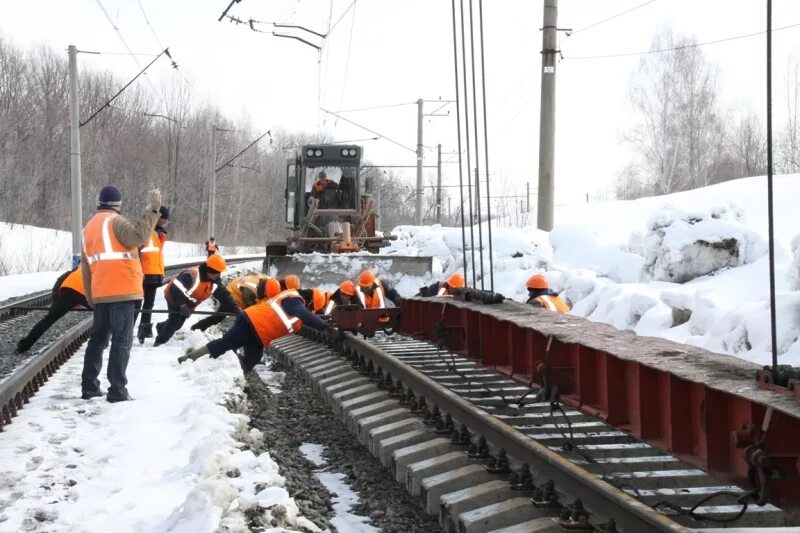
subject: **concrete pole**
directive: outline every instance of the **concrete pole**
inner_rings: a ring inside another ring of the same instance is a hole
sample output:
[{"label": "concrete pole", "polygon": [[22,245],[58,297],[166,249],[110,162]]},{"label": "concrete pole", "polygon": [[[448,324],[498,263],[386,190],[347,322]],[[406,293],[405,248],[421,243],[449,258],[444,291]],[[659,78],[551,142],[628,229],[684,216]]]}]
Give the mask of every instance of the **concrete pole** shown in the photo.
[{"label": "concrete pole", "polygon": [[538,200],[537,226],[540,230],[549,231],[553,228],[554,196],[554,150],[555,146],[556,60],[557,36],[557,0],[544,0],[543,23],[541,93]]},{"label": "concrete pole", "polygon": [[79,108],[77,76],[77,48],[73,45],[68,45],[69,71],[70,111],[69,115],[70,131],[70,163],[71,185],[71,212],[72,244],[72,266],[76,267],[82,255],[82,197],[81,174],[81,157],[79,127]]},{"label": "concrete pole", "polygon": [[437,180],[436,203],[436,222],[441,225],[442,205],[442,158],[441,160],[442,153],[441,148],[442,148],[441,144],[437,144]]},{"label": "concrete pole", "polygon": [[211,130],[212,144],[211,173],[210,177],[209,196],[208,233],[207,237],[210,237],[214,236],[215,226],[216,191],[216,163],[217,159],[216,155],[217,147],[217,137],[216,139],[217,130],[216,126],[212,124],[212,132]]},{"label": "concrete pole", "polygon": [[418,130],[416,155],[417,159],[416,201],[415,220],[415,225],[422,225],[423,195],[423,101],[421,98],[417,100],[418,112]]}]

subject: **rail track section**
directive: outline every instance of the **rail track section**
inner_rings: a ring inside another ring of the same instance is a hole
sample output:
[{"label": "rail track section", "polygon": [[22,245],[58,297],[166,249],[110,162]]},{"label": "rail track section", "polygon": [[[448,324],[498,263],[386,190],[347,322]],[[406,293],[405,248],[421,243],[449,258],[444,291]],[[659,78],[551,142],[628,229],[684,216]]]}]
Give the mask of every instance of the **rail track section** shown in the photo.
[{"label": "rail track section", "polygon": [[[77,323],[45,348],[25,361],[0,383],[0,432],[6,424],[10,424],[17,413],[29,400],[58,368],[74,354],[90,336],[93,321],[89,312],[87,318]],[[14,328],[13,321],[27,312],[7,309],[12,306],[30,306],[49,305],[51,301],[51,291],[42,291],[4,304],[0,309],[0,327],[5,323],[11,323]],[[227,259],[228,265],[263,260],[263,255],[253,255]],[[197,261],[169,265],[166,272],[174,274],[185,268],[196,265]]]},{"label": "rail track section", "polygon": [[541,388],[526,386],[473,360],[409,336],[379,334],[368,341],[348,333],[335,338],[304,330],[302,336],[285,337],[271,344],[269,352],[301,375],[351,431],[392,473],[448,531],[462,533],[513,533],[579,530],[614,532],[672,532],[734,527],[739,531],[800,531],[797,520],[773,505],[756,506],[737,503],[744,491],[627,434],[597,418],[540,397]]}]

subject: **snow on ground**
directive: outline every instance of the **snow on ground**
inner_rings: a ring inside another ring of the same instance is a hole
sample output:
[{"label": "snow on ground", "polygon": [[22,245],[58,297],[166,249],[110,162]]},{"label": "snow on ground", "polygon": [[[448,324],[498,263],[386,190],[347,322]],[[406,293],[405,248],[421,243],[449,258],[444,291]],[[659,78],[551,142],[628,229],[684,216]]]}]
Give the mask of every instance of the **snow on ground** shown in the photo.
[{"label": "snow on ground", "polygon": [[[69,268],[71,261],[72,240],[71,232],[33,226],[0,222],[0,275],[27,273],[56,272],[60,273]],[[175,242],[168,240],[165,246],[165,258],[170,259],[200,257],[206,257],[203,244]],[[262,247],[233,247],[221,246],[223,256],[260,253],[264,251]]]},{"label": "snow on ground", "polygon": [[[630,201],[603,202],[557,207],[554,231],[547,233],[533,227],[519,228],[493,227],[492,261],[495,291],[520,302],[526,299],[525,281],[532,275],[543,271],[552,285],[572,305],[574,314],[644,335],[658,336],[737,356],[763,365],[770,362],[770,334],[769,330],[766,177],[755,177],[731,181],[692,191]],[[775,176],[776,269],[779,363],[800,365],[800,295],[796,291],[800,286],[800,213],[795,204],[800,191],[800,175]],[[434,255],[442,268],[438,280],[456,271],[464,271],[461,228],[401,226],[393,231],[399,237],[385,253],[403,255]],[[489,288],[488,224],[481,225],[484,242],[484,287]],[[407,297],[427,280],[407,278],[397,289]],[[478,288],[481,283],[477,225],[473,229]],[[472,278],[470,228],[466,228],[468,280]]]},{"label": "snow on ground", "polygon": [[[313,473],[332,496],[332,502],[335,515],[329,522],[341,533],[380,533],[380,529],[368,524],[369,518],[364,516],[352,514],[350,509],[359,501],[359,497],[345,481],[347,476],[341,473],[328,472],[321,470]],[[318,467],[323,467],[327,464],[323,457],[325,447],[319,444],[309,443],[304,443],[298,448],[302,455],[313,464]]]},{"label": "snow on ground", "polygon": [[[60,369],[0,435],[0,532],[36,531],[47,532],[117,531],[136,532],[164,531],[192,533],[220,531],[246,531],[244,511],[256,505],[266,508],[279,505],[286,511],[282,525],[293,529],[302,525],[316,532],[318,528],[298,515],[297,507],[284,488],[278,465],[265,453],[256,456],[247,446],[261,439],[260,431],[249,429],[245,408],[244,380],[236,355],[230,352],[215,360],[206,357],[180,366],[176,360],[187,348],[208,342],[205,334],[187,330],[200,317],[192,317],[169,344],[153,349],[151,340],[141,347],[135,340],[128,369],[129,390],[135,401],[111,404],[102,399],[80,400],[80,377],[84,350],[79,351]],[[159,291],[155,308],[166,307]],[[102,389],[108,385],[102,372]]]}]

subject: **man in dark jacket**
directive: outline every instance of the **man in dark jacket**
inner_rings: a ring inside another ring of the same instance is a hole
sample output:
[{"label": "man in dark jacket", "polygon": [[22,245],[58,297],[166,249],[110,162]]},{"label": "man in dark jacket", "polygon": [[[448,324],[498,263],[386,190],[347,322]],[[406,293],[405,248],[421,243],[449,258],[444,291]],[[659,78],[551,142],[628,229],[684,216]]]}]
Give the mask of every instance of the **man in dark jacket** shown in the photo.
[{"label": "man in dark jacket", "polygon": [[216,242],[214,237],[210,237],[205,243],[205,247],[208,255],[209,256],[220,253],[220,249]]},{"label": "man in dark jacket", "polygon": [[166,320],[156,325],[157,335],[153,346],[158,346],[167,342],[184,323],[198,305],[213,295],[223,308],[234,310],[238,308],[233,298],[221,281],[221,273],[227,269],[224,258],[220,255],[215,254],[208,257],[206,262],[183,271],[170,282],[164,289],[164,295],[171,313]]}]

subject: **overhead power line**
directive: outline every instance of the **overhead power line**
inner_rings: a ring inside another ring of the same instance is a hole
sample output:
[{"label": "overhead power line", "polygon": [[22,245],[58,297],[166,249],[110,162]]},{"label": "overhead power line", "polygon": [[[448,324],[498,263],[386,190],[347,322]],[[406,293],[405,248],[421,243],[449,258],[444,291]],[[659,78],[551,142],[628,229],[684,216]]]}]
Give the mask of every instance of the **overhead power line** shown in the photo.
[{"label": "overhead power line", "polygon": [[[623,57],[640,56],[661,53],[671,52],[686,49],[699,47],[764,35],[766,31],[760,31],[752,33],[729,37],[716,40],[690,44],[668,48],[641,52],[633,52],[603,55],[589,56],[567,56],[563,59],[572,60],[603,59]],[[800,22],[772,29],[773,33],[777,31],[788,29],[800,26]]]},{"label": "overhead power line", "polygon": [[323,108],[319,108],[325,113],[331,115],[342,120],[367,131],[404,149],[412,152],[416,154],[416,150],[390,138],[376,131],[359,124],[340,115],[338,113],[332,112]]},{"label": "overhead power line", "polygon": [[143,6],[141,0],[136,0],[139,6],[143,16],[150,31],[157,43],[160,49],[164,49],[165,48],[162,44],[150,22],[146,14]]},{"label": "overhead power line", "polygon": [[650,0],[622,12],[616,14],[609,17],[573,31],[567,31],[566,34],[568,37],[584,31],[588,30],[625,15],[648,5],[656,1],[657,0]]},{"label": "overhead power line", "polygon": [[334,113],[340,113],[357,112],[375,110],[389,108],[411,105],[416,105],[416,102],[403,102],[405,103],[400,103],[381,105],[359,108],[339,110]]}]

